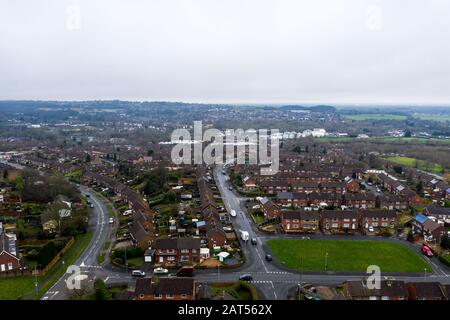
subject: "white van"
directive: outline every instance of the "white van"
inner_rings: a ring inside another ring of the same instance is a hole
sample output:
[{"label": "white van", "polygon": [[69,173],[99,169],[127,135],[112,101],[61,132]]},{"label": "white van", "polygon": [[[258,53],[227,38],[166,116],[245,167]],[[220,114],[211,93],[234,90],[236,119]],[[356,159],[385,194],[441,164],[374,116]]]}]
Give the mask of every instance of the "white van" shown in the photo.
[{"label": "white van", "polygon": [[241,239],[245,241],[248,241],[249,239],[249,233],[246,231],[241,230]]},{"label": "white van", "polygon": [[236,217],[236,215],[237,215],[235,210],[233,208],[230,212],[230,214],[232,217]]}]

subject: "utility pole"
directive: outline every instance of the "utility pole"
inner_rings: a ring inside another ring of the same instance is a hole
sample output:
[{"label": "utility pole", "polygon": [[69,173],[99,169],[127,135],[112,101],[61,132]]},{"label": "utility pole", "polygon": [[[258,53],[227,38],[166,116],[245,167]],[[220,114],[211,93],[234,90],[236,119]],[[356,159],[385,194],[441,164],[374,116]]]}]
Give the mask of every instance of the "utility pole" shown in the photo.
[{"label": "utility pole", "polygon": [[38,287],[37,272],[37,267],[35,264],[34,272],[35,270],[34,274],[35,272],[35,286],[36,296],[38,293]]},{"label": "utility pole", "polygon": [[128,274],[128,269],[127,254],[127,249],[125,246],[125,261],[126,271]]}]

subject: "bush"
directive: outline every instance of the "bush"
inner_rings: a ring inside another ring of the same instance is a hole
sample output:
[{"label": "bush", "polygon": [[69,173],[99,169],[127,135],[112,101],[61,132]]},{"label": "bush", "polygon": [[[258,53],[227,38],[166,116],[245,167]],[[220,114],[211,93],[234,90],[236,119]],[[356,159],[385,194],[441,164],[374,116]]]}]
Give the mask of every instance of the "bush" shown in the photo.
[{"label": "bush", "polygon": [[110,300],[112,299],[111,294],[102,279],[97,279],[94,284],[95,294],[96,301],[97,300]]},{"label": "bush", "polygon": [[131,259],[134,258],[141,257],[144,255],[144,251],[142,248],[138,247],[128,247],[130,248],[118,249],[114,250],[111,255],[111,257],[113,261],[119,264],[124,264],[125,262],[125,254],[127,259]]}]

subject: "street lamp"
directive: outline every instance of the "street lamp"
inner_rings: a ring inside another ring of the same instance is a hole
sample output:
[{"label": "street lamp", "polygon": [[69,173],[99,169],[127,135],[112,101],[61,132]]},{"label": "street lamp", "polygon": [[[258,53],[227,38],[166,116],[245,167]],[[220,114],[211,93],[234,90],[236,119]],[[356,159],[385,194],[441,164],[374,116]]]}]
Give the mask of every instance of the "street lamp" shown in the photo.
[{"label": "street lamp", "polygon": [[424,276],[426,279],[427,275],[427,268],[424,268]]},{"label": "street lamp", "polygon": [[328,252],[326,252],[325,257],[325,271],[327,271],[328,259]]}]

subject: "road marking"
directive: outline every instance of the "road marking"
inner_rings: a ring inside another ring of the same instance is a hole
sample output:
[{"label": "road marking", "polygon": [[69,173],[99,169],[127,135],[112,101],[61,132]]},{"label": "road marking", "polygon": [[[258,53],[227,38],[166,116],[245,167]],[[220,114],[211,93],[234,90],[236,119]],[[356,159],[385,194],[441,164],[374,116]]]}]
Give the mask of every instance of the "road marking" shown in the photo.
[{"label": "road marking", "polygon": [[273,289],[274,293],[275,300],[278,300],[277,296],[273,282],[272,280],[271,282],[270,282]]}]

